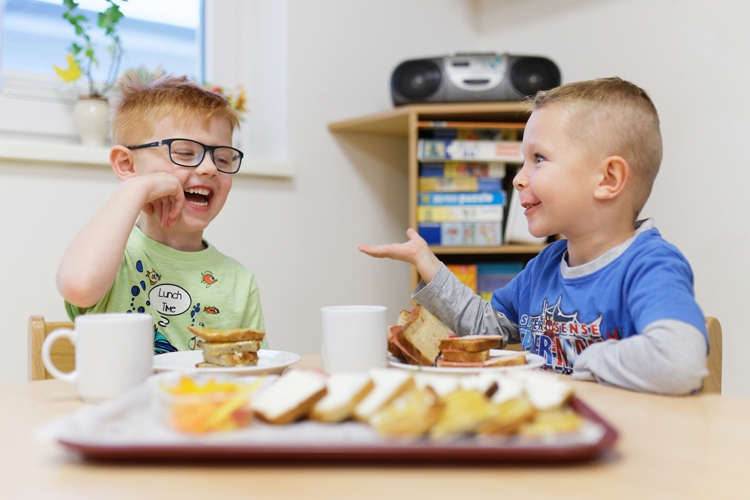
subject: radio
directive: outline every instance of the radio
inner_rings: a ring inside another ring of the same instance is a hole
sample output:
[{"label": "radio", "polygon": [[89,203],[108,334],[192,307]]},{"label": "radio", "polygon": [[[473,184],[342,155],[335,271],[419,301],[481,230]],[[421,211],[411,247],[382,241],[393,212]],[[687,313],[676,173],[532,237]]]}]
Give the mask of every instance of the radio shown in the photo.
[{"label": "radio", "polygon": [[394,105],[431,102],[514,101],[535,95],[537,91],[550,89],[559,86],[561,82],[560,71],[554,62],[544,57],[489,53],[460,53],[453,56],[448,56],[404,61],[397,66],[391,75],[391,94]]}]

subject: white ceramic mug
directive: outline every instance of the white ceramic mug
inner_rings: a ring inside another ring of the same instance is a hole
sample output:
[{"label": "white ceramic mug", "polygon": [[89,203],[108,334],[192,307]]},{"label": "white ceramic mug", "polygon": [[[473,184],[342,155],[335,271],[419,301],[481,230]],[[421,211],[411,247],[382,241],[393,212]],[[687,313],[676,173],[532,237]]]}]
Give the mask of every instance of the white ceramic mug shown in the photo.
[{"label": "white ceramic mug", "polygon": [[[117,397],[146,380],[153,373],[153,360],[154,334],[151,314],[121,313],[106,313],[76,316],[74,329],[57,329],[46,337],[42,346],[42,359],[46,368],[55,378],[77,384],[78,395],[86,402],[98,402]],[[61,337],[67,338],[75,345],[75,370],[68,373],[62,372],[54,366],[50,357],[50,350],[53,343]]]},{"label": "white ceramic mug", "polygon": [[321,361],[323,370],[328,373],[343,372],[366,372],[373,368],[387,367],[387,320],[386,313],[388,309],[384,306],[331,306],[321,308],[322,332]]}]

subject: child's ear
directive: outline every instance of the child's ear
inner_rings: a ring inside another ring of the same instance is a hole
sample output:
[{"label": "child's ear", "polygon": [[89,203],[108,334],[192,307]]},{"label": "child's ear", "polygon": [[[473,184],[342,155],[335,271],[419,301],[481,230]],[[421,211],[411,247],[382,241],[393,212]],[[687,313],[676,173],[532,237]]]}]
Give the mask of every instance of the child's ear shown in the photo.
[{"label": "child's ear", "polygon": [[109,159],[112,169],[120,180],[125,180],[136,175],[134,167],[134,162],[132,150],[120,145],[114,145],[110,151]]},{"label": "child's ear", "polygon": [[630,168],[627,162],[624,158],[617,156],[610,156],[603,161],[600,165],[599,172],[599,181],[596,187],[594,195],[596,199],[603,200],[608,200],[613,199],[620,195],[628,184],[630,177]]}]

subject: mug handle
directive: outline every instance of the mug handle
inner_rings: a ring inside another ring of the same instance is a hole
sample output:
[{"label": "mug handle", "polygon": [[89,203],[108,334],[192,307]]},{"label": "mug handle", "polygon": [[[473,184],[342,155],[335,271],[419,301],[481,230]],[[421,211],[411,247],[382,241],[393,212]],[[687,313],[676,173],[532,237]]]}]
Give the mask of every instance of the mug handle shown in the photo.
[{"label": "mug handle", "polygon": [[44,365],[48,372],[58,379],[68,382],[74,383],[77,381],[78,375],[77,370],[68,373],[60,371],[54,364],[51,359],[50,353],[51,347],[58,338],[67,338],[75,345],[76,332],[74,330],[65,328],[66,329],[59,329],[54,331],[45,338],[42,347],[42,360]]}]

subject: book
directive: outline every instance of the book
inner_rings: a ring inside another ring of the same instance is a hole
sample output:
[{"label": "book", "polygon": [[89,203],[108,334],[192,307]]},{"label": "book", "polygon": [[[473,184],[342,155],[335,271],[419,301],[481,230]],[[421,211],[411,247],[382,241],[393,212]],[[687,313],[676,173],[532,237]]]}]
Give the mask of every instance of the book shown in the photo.
[{"label": "book", "polygon": [[491,205],[452,205],[438,206],[430,205],[417,207],[417,218],[418,222],[499,222],[503,220],[504,205],[499,204]]},{"label": "book", "polygon": [[455,246],[496,246],[502,244],[502,222],[426,222],[418,224],[418,231],[420,235],[430,245]]},{"label": "book", "polygon": [[523,208],[520,204],[518,191],[514,190],[511,195],[508,212],[507,222],[505,228],[505,242],[509,243],[542,244],[546,242],[546,237],[538,238],[530,234],[528,230],[528,225]]},{"label": "book", "polygon": [[517,262],[508,262],[506,263],[481,263],[477,265],[477,293],[486,301],[490,300],[494,291],[505,286],[523,270],[523,263]]},{"label": "book", "polygon": [[506,168],[504,163],[500,162],[446,162],[444,163],[422,163],[420,166],[420,176],[427,177],[461,178],[468,177],[489,177],[504,178],[506,173]]},{"label": "book", "polygon": [[470,264],[462,265],[457,264],[453,265],[446,265],[447,268],[465,285],[471,289],[475,293],[477,293],[477,265]]},{"label": "book", "polygon": [[468,191],[472,192],[481,191],[500,191],[502,188],[502,178],[490,177],[459,177],[455,178],[435,177],[419,177],[419,191],[432,191],[453,192]]},{"label": "book", "polygon": [[431,139],[419,139],[417,155],[419,160],[462,160],[485,161],[496,161],[522,163],[521,141],[502,141]]},{"label": "book", "polygon": [[418,193],[418,204],[421,206],[474,206],[497,205],[505,205],[505,193],[501,191],[460,192],[432,192],[427,191]]}]

